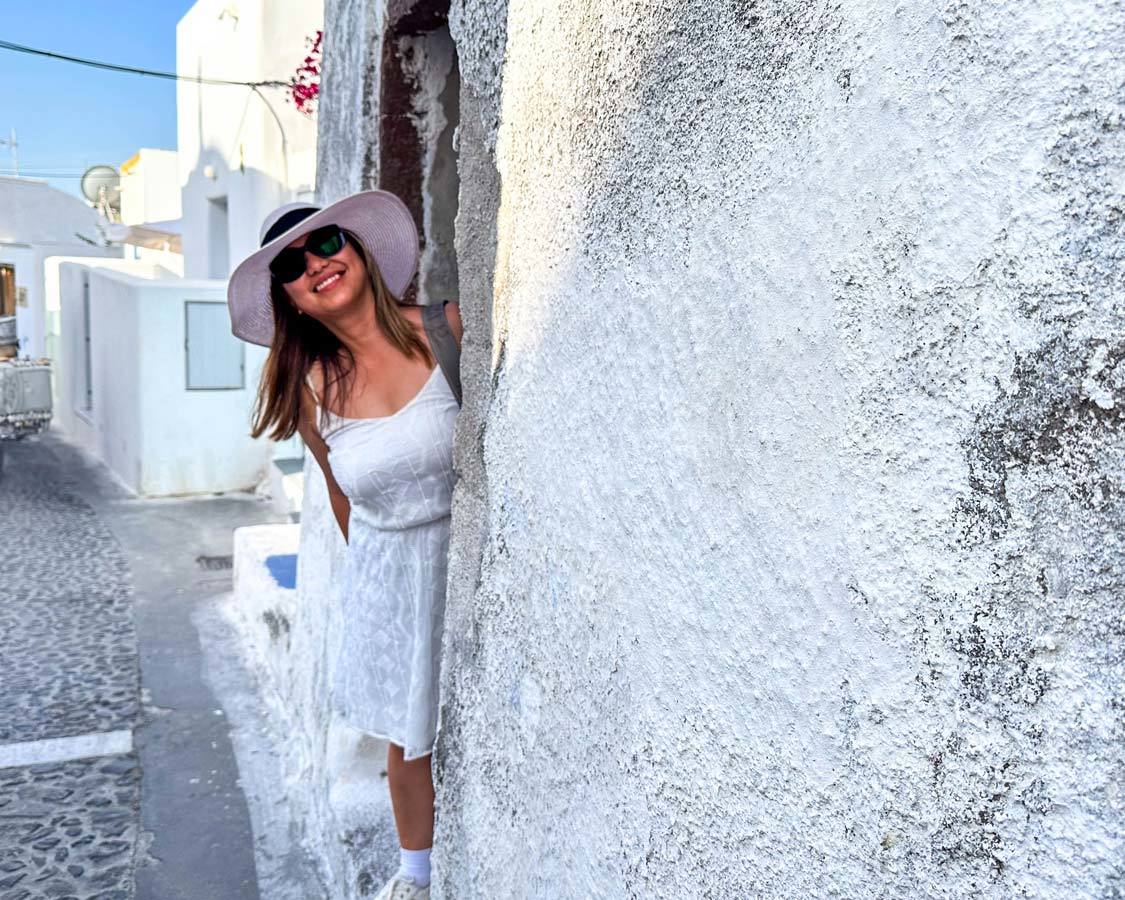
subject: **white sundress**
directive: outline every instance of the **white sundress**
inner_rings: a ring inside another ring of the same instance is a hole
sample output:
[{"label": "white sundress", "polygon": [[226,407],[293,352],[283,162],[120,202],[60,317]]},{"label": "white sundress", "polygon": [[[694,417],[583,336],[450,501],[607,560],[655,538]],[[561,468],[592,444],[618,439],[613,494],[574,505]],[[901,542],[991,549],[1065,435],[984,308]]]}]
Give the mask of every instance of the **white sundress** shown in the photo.
[{"label": "white sundress", "polygon": [[333,589],[340,615],[337,650],[333,660],[332,695],[334,708],[351,726],[402,746],[405,760],[421,758],[432,751],[437,721],[439,660],[444,616],[453,476],[451,439],[459,405],[439,366],[435,366],[421,390],[393,415],[370,418],[342,417],[329,411],[325,439],[331,471],[350,503],[347,552]]}]

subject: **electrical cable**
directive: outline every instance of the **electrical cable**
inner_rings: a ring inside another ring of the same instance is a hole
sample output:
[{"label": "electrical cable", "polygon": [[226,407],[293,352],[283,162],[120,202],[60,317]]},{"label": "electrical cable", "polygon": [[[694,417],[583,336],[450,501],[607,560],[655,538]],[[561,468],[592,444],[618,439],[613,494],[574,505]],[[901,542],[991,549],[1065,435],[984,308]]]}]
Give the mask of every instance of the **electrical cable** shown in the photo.
[{"label": "electrical cable", "polygon": [[0,48],[79,64],[105,70],[134,74],[180,81],[186,81],[204,84],[238,86],[254,88],[267,87],[291,87],[290,82],[273,80],[267,81],[246,82],[187,75],[115,64],[57,53],[0,40]]},{"label": "electrical cable", "polygon": [[[77,164],[33,164],[21,163],[21,167],[38,172],[60,174],[81,174],[88,166],[84,167]],[[8,167],[1,167],[5,172]]]}]

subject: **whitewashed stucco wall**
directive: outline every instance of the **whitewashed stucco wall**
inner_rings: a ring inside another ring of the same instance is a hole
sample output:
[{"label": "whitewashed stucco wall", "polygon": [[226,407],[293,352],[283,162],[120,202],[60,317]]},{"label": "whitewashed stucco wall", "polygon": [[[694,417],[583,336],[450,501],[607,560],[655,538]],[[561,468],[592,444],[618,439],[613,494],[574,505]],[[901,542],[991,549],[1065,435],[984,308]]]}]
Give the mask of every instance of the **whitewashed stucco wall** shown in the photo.
[{"label": "whitewashed stucco wall", "polygon": [[460,280],[468,332],[438,771],[437,894],[444,897],[1112,897],[1124,890],[1121,603],[1122,586],[1123,210],[1125,9],[1099,0],[996,0],[992,3],[588,2],[460,0],[451,15],[462,68]]},{"label": "whitewashed stucco wall", "polygon": [[182,210],[179,177],[179,158],[176,150],[142,148],[130,159],[121,165],[120,221],[127,225],[174,221],[180,218]]}]

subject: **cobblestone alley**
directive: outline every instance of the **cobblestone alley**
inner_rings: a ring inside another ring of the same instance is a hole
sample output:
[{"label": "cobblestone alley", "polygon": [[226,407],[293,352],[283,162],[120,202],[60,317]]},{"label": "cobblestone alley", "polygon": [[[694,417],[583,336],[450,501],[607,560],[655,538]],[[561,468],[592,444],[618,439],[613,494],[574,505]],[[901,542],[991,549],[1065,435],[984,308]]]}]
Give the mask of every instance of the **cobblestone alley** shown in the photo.
[{"label": "cobblestone alley", "polygon": [[230,589],[231,528],[275,519],[264,502],[248,495],[186,500],[137,500],[116,486],[103,470],[52,432],[38,439],[6,445],[0,488],[0,900],[66,898],[87,900],[259,898],[250,813],[239,781],[227,715],[206,676],[205,653],[192,618],[206,602]]}]

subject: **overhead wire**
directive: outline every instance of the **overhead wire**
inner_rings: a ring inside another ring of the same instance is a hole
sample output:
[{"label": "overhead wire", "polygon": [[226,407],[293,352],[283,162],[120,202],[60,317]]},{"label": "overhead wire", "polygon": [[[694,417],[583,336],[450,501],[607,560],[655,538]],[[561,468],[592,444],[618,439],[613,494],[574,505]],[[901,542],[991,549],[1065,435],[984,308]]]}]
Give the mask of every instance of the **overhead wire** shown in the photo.
[{"label": "overhead wire", "polygon": [[[199,76],[191,76],[178,73],[110,63],[31,47],[0,39],[0,49],[69,62],[103,70],[201,84],[246,87],[261,98],[280,128],[280,123],[272,107],[260,90],[264,87],[292,88],[292,82],[279,80],[240,81]],[[82,178],[80,174],[54,174],[43,172],[19,172],[21,176],[45,178]],[[284,130],[282,129],[283,154],[285,142]],[[17,173],[0,173],[9,177]]]},{"label": "overhead wire", "polygon": [[12,51],[70,62],[99,69],[166,79],[204,84],[237,86],[253,88],[270,87],[291,87],[291,82],[276,80],[250,81],[239,81],[198,76],[193,76],[177,73],[116,64],[58,53],[31,47],[0,39],[0,48]]},{"label": "overhead wire", "polygon": [[0,177],[11,177],[53,179],[80,178],[84,177],[84,173],[62,173],[40,172],[32,172],[21,170],[19,172],[13,171],[0,171]]}]

